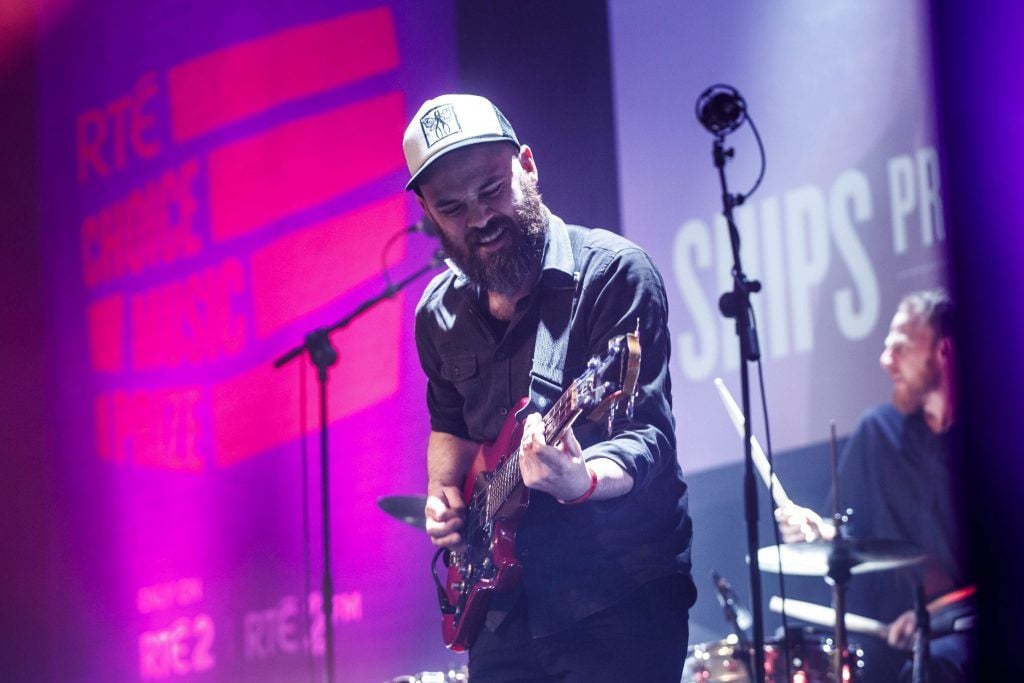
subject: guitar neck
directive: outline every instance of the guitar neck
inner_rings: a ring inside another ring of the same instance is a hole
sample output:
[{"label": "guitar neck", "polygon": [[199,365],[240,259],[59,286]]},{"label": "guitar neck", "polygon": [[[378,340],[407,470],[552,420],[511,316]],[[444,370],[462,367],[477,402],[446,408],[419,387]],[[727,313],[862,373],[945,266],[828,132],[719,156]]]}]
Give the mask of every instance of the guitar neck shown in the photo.
[{"label": "guitar neck", "polygon": [[[519,460],[521,449],[520,444],[516,444],[514,448],[496,469],[484,489],[485,521],[491,523],[501,507],[522,483],[522,478]],[[542,418],[545,442],[549,444],[554,444],[561,440],[565,433],[581,412],[574,407],[576,403],[573,399],[577,382],[573,382]]]}]

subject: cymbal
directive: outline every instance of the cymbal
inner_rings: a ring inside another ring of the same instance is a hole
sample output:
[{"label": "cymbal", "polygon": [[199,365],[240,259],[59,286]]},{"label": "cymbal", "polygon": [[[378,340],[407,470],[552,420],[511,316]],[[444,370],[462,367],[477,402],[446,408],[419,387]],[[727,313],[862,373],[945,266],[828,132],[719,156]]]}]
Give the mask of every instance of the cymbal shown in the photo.
[{"label": "cymbal", "polygon": [[423,530],[425,524],[425,507],[426,495],[392,495],[378,498],[377,503],[382,510],[394,518]]},{"label": "cymbal", "polygon": [[[923,561],[926,555],[921,548],[911,543],[885,539],[841,539],[839,548],[848,553],[852,574],[859,574],[884,571],[912,565]],[[769,572],[803,576],[825,576],[828,572],[828,561],[834,546],[833,541],[820,541],[806,543],[796,543],[765,547],[758,550],[758,562],[761,569]],[[781,554],[781,569],[779,561]]]}]

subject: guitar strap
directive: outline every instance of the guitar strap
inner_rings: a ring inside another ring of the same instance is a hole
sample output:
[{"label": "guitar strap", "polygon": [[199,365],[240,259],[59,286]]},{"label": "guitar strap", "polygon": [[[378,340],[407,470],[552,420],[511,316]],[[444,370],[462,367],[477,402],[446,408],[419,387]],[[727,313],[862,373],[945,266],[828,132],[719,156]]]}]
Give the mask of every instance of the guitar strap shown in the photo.
[{"label": "guitar strap", "polygon": [[[529,402],[515,415],[520,422],[533,412],[545,413],[563,392],[564,370],[569,349],[570,323],[578,304],[582,278],[576,266],[584,234],[580,229],[570,232],[562,220],[548,212],[550,237],[545,262],[549,267],[542,274],[538,292],[540,297],[538,326],[530,376]],[[515,589],[509,593],[493,595],[485,621],[486,627],[494,631],[499,626],[522,592],[522,584],[517,582]]]},{"label": "guitar strap", "polygon": [[529,403],[517,413],[516,418],[521,421],[532,412],[544,413],[563,391],[564,371],[569,344],[570,322],[578,303],[581,285],[581,274],[576,268],[575,254],[583,235],[578,231],[571,233],[559,217],[550,214],[550,237],[546,262],[559,266],[543,272],[540,287],[539,319],[530,378]]}]

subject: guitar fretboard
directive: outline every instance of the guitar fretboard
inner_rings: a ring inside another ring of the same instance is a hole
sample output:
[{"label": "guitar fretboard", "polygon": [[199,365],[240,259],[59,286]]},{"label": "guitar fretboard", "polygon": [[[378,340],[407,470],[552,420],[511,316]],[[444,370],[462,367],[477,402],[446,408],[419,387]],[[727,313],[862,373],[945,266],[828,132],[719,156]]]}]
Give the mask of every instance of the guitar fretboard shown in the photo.
[{"label": "guitar fretboard", "polygon": [[[519,462],[521,448],[517,447],[496,469],[487,484],[479,491],[482,495],[481,504],[478,508],[482,516],[480,523],[486,525],[491,523],[502,506],[522,482],[522,477]],[[557,442],[578,415],[576,393],[580,382],[587,380],[585,375],[573,382],[542,418],[545,442],[551,444]]]}]

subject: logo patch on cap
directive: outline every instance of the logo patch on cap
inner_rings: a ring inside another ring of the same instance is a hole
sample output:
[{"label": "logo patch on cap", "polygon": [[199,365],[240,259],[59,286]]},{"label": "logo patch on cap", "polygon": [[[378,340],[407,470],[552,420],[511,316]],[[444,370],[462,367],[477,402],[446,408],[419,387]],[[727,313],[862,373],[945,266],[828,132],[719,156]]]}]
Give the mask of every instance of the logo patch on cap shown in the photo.
[{"label": "logo patch on cap", "polygon": [[430,110],[420,118],[420,123],[426,143],[428,148],[445,138],[463,131],[461,127],[452,104],[444,104]]}]

